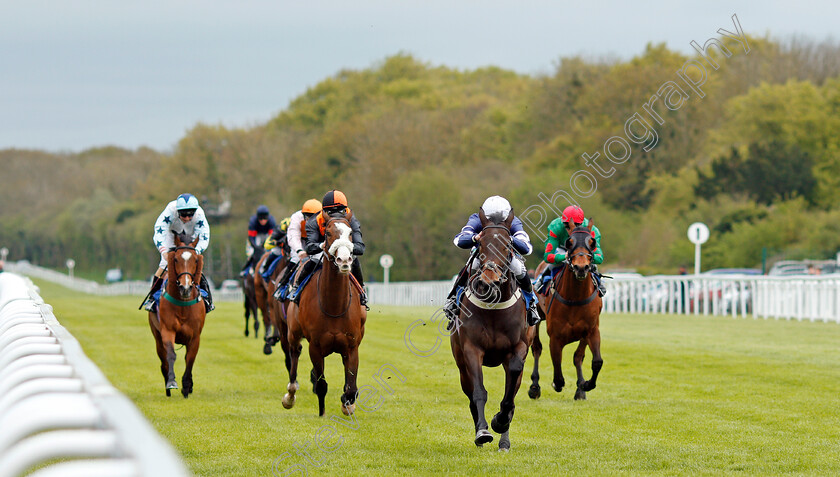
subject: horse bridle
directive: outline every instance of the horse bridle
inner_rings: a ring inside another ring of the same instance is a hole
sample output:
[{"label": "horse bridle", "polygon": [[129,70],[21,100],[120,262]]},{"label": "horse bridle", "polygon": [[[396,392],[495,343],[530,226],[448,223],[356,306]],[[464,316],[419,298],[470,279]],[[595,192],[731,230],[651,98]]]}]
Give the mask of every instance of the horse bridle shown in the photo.
[{"label": "horse bridle", "polygon": [[[316,293],[318,297],[318,303],[320,310],[323,314],[332,318],[337,318],[345,315],[349,309],[350,304],[352,301],[352,284],[348,289],[348,299],[346,308],[340,314],[332,314],[327,312],[324,308],[320,298],[320,282],[323,275],[323,270],[316,282]],[[345,217],[332,217],[325,223],[325,229],[324,254],[329,261],[335,265],[335,257],[330,254],[326,245],[326,229],[328,229],[331,223],[336,220],[342,220],[346,221],[349,227],[349,220]]]},{"label": "horse bridle", "polygon": [[[584,247],[586,250],[586,252],[579,252],[572,254],[568,252],[564,261],[570,266],[572,258],[579,256],[584,256],[590,258],[590,263],[594,256],[594,251],[590,246],[587,239],[587,241],[584,241]],[[571,240],[572,235],[579,234],[585,234],[589,237],[591,237],[591,231],[587,230],[573,230],[570,234],[569,240]],[[588,264],[585,269],[588,271],[590,266]]]},{"label": "horse bridle", "polygon": [[[505,246],[505,251],[500,251],[510,264],[512,245],[510,241]],[[488,269],[495,270],[496,264],[492,262],[484,263],[477,272],[481,273]],[[508,227],[501,225],[490,225],[483,228],[481,232],[491,229],[500,229],[505,230],[509,234],[510,232]],[[499,281],[503,283],[508,280],[508,273],[503,273]],[[510,271],[510,267],[508,265],[508,271]],[[495,250],[491,252],[495,254]]]},{"label": "horse bridle", "polygon": [[[194,288],[198,288],[200,277],[198,278],[194,277],[197,270],[192,272],[183,272],[176,274],[176,284],[179,283],[180,277],[184,275],[190,275],[193,279],[193,283],[190,289]],[[179,246],[172,249],[172,251],[185,250],[190,250],[197,253],[195,248],[190,246]]]},{"label": "horse bridle", "polygon": [[330,216],[329,220],[326,222],[324,227],[325,231],[325,235],[324,248],[323,247],[324,254],[331,263],[335,264],[335,257],[329,253],[329,247],[326,246],[326,232],[332,222],[339,220],[343,220],[347,222],[347,224],[351,229],[351,243],[352,241],[352,227],[350,227],[349,221],[350,220],[343,216],[341,217],[334,217]]}]

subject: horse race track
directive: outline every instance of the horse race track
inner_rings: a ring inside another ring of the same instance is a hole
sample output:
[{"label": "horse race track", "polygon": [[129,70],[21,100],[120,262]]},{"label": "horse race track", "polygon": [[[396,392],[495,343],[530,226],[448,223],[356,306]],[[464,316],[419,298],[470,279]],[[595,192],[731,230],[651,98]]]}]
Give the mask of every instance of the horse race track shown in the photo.
[{"label": "horse race track", "polygon": [[[195,393],[186,400],[178,394],[166,399],[146,313],[137,310],[139,297],[104,298],[78,295],[40,280],[41,295],[115,386],[124,392],[181,454],[196,475],[265,476],[304,469],[312,475],[551,475],[566,474],[589,475],[840,475],[840,327],[836,324],[654,315],[604,315],[601,322],[604,368],[587,402],[574,402],[569,386],[557,395],[550,387],[551,366],[546,347],[541,365],[543,396],[538,402],[527,399],[527,383],[533,361],[530,354],[511,429],[512,450],[507,455],[496,451],[497,440],[481,449],[473,446],[473,424],[447,340],[429,357],[421,358],[409,352],[402,337],[413,320],[431,317],[433,309],[372,307],[361,352],[359,385],[371,385],[382,399],[377,410],[357,410],[354,423],[340,414],[338,398],[343,381],[339,356],[327,357],[327,418],[317,418],[317,400],[306,377],[310,368],[305,344],[301,364],[301,389],[295,409],[285,411],[279,403],[288,382],[279,346],[271,357],[261,354],[262,341],[243,337],[242,304],[222,302],[208,317],[194,371]],[[485,369],[489,393],[487,419],[497,411],[502,389],[501,369]],[[428,349],[435,339],[434,324],[413,332],[415,346]],[[372,377],[386,363],[402,374],[381,380],[394,391],[391,395]],[[566,347],[564,370],[567,382],[573,381],[572,347]],[[183,370],[183,348],[175,368],[179,381]]]}]

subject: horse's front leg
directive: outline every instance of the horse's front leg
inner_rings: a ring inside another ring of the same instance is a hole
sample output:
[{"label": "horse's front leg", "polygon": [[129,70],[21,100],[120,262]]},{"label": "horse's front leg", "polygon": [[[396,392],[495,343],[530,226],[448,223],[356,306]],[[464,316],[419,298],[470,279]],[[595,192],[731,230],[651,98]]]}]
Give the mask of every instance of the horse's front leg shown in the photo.
[{"label": "horse's front leg", "polygon": [[186,366],[184,374],[182,378],[182,387],[181,391],[184,398],[188,398],[189,394],[193,393],[193,384],[192,371],[195,360],[196,359],[200,343],[200,335],[196,334],[188,343],[186,346],[187,349],[185,358]]},{"label": "horse's front leg", "polygon": [[170,390],[174,389],[178,389],[178,387],[174,371],[174,366],[176,359],[176,355],[174,347],[175,333],[172,331],[161,326],[161,335],[162,345],[165,351],[166,357],[166,395],[170,397],[171,393]]},{"label": "horse's front leg", "polygon": [[592,376],[590,380],[583,383],[580,387],[585,391],[590,391],[596,388],[596,381],[603,364],[600,349],[600,332],[596,327],[590,334],[589,341],[588,339],[589,346],[593,356],[591,365],[592,369]]},{"label": "horse's front leg", "polygon": [[[152,320],[156,318],[152,317],[150,311],[150,325],[153,336],[155,340],[156,351],[161,363],[160,369],[166,385],[168,381],[168,366],[165,347],[164,347],[160,333],[152,321]],[[170,395],[169,391],[167,391],[167,395]]]},{"label": "horse's front leg", "polygon": [[282,404],[285,409],[290,409],[294,406],[296,398],[295,393],[300,387],[297,381],[297,373],[299,360],[302,350],[301,341],[302,337],[302,333],[298,326],[290,326],[294,323],[291,320],[287,336],[289,344],[290,363],[289,370],[289,383],[287,387],[287,392],[282,399]]},{"label": "horse's front leg", "polygon": [[585,349],[587,345],[587,338],[583,338],[579,342],[578,346],[573,356],[573,361],[576,371],[577,380],[576,383],[577,387],[574,398],[576,400],[585,400],[586,398],[585,390],[583,389],[584,379],[582,369],[582,365],[585,355]]},{"label": "horse's front leg", "polygon": [[529,389],[528,394],[531,399],[538,399],[541,395],[541,389],[539,383],[539,361],[543,347],[539,335],[539,328],[540,324],[538,323],[535,327],[535,333],[533,342],[531,346],[531,351],[534,358],[534,364],[533,371],[531,375],[531,385]]},{"label": "horse's front leg", "polygon": [[359,362],[358,353],[358,348],[353,348],[345,355],[341,355],[345,370],[345,381],[344,392],[341,398],[341,410],[346,415],[350,415],[354,413],[355,409],[355,401],[357,393],[357,375]]},{"label": "horse's front leg", "polygon": [[553,389],[557,392],[561,392],[565,385],[565,381],[563,376],[561,362],[562,364],[562,350],[566,343],[562,342],[559,338],[549,337],[549,344],[551,357],[554,370],[554,374],[552,384]]},{"label": "horse's front leg", "polygon": [[324,357],[319,347],[316,346],[311,343],[309,345],[309,354],[313,365],[312,374],[315,380],[314,386],[314,390],[318,398],[319,416],[325,416],[325,399],[328,389],[328,385],[325,378],[324,371]]},{"label": "horse's front leg", "polygon": [[502,364],[505,370],[505,391],[504,396],[500,404],[500,411],[495,415],[491,421],[492,429],[502,435],[499,444],[499,451],[506,451],[510,449],[509,428],[514,414],[515,406],[515,397],[520,387],[524,368],[525,357],[527,356],[528,348],[527,344],[523,342],[516,346],[514,353]]},{"label": "horse's front leg", "polygon": [[461,380],[462,388],[465,393],[470,399],[470,408],[475,424],[476,433],[474,442],[477,446],[481,446],[486,443],[492,442],[493,436],[488,430],[488,425],[484,414],[487,397],[487,392],[483,384],[483,371],[482,367],[483,357],[483,351],[466,342],[463,353],[464,361],[464,368],[461,373]]}]

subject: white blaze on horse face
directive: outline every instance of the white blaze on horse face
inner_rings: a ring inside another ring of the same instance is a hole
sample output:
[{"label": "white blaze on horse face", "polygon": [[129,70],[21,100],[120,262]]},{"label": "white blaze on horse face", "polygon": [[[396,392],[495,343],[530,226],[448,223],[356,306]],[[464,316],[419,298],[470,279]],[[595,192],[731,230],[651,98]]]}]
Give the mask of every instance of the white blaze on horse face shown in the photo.
[{"label": "white blaze on horse face", "polygon": [[346,273],[350,271],[352,260],[353,243],[350,239],[351,229],[347,224],[341,223],[337,223],[335,226],[340,234],[339,238],[334,241],[329,248],[329,252],[335,259],[336,263],[339,267],[340,271]]},{"label": "white blaze on horse face", "polygon": [[[189,261],[192,257],[192,253],[188,251],[184,251],[181,256],[181,257],[185,263],[188,263]],[[192,277],[189,275],[185,275],[185,282],[183,285],[186,287],[191,287],[192,285]]]}]

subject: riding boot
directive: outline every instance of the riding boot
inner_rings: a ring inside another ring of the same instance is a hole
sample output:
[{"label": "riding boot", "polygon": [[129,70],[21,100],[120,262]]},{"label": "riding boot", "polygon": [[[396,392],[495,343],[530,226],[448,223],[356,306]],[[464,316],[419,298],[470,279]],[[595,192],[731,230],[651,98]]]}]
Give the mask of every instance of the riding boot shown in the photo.
[{"label": "riding boot", "polygon": [[547,267],[538,277],[536,281],[536,287],[534,290],[535,293],[540,294],[545,290],[550,279],[547,280],[547,277],[550,277],[552,271],[551,267]]},{"label": "riding boot", "polygon": [[460,314],[460,309],[457,298],[458,290],[466,286],[469,278],[466,264],[461,270],[458,277],[448,295],[443,308],[444,315],[449,319],[449,325],[452,325]]},{"label": "riding boot", "polygon": [[297,268],[300,262],[292,262],[287,265],[282,276],[278,281],[276,289],[273,296],[276,300],[281,301],[285,298],[281,295],[285,286],[294,272]]},{"label": "riding boot", "polygon": [[303,280],[313,272],[317,265],[319,261],[313,259],[309,259],[303,266],[295,281],[291,287],[289,292],[287,296],[293,299],[296,304],[300,304],[300,296],[301,294],[298,288]]},{"label": "riding boot", "polygon": [[527,322],[528,326],[533,326],[539,323],[540,319],[536,306],[537,306],[537,298],[533,291],[532,285],[526,273],[522,277],[517,278],[517,282],[523,294],[527,308]]},{"label": "riding boot", "polygon": [[156,306],[156,302],[154,298],[154,294],[161,288],[163,281],[162,277],[165,269],[159,268],[152,277],[152,282],[150,291],[147,300],[143,303],[143,308],[148,311],[155,311]]},{"label": "riding boot", "polygon": [[244,277],[248,276],[252,260],[254,255],[252,253],[248,258],[244,266],[240,272],[240,277]]},{"label": "riding boot", "polygon": [[606,289],[601,279],[601,275],[598,271],[596,265],[592,264],[591,267],[591,274],[593,282],[598,290],[598,293],[601,298],[606,294]]},{"label": "riding boot", "polygon": [[206,312],[208,313],[214,310],[215,306],[212,299],[211,289],[207,280],[204,274],[202,272],[199,285],[199,289],[205,291],[207,296],[203,298],[204,303],[206,308]]},{"label": "riding boot", "polygon": [[355,278],[359,285],[361,289],[360,300],[360,304],[368,310],[370,309],[367,305],[368,300],[366,292],[364,286],[364,281],[360,263],[357,256],[352,263],[351,272]]}]

